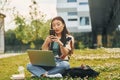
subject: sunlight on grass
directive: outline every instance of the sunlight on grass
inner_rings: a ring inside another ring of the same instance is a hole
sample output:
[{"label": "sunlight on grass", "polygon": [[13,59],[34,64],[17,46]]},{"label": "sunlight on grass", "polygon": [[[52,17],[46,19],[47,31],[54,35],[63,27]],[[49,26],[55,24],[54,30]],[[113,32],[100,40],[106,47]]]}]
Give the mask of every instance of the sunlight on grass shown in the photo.
[{"label": "sunlight on grass", "polygon": [[[99,72],[100,72],[100,74],[97,78],[97,80],[120,80],[120,56],[119,58],[120,53],[117,53],[119,52],[112,54],[114,53],[109,53],[107,52],[103,49],[85,49],[83,50],[75,50],[73,55],[71,57],[70,63],[71,67],[77,67],[81,66],[81,64],[89,65],[90,67]],[[18,71],[17,70],[19,66],[23,66],[25,68],[25,72],[26,80],[30,80],[30,73],[26,70],[26,66],[29,61],[27,54],[22,54],[20,55],[15,56],[11,57],[5,58],[0,59],[0,80],[10,80],[10,76],[13,74],[18,74]],[[114,55],[114,57],[110,57],[112,56]],[[66,79],[64,78],[64,80],[68,80]],[[35,79],[33,80],[37,80],[39,79]],[[89,58],[87,57],[90,56]],[[79,79],[74,79],[77,80]],[[43,80],[42,78],[41,80]],[[48,80],[47,78],[46,80]],[[60,80],[62,80],[61,78]],[[73,80],[72,78],[71,80]]]}]

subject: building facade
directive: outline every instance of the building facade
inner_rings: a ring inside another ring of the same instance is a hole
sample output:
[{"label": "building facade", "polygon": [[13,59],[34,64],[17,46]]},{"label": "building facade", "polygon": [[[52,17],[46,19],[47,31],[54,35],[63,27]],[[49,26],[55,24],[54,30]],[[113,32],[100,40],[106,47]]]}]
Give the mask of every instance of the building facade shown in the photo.
[{"label": "building facade", "polygon": [[0,54],[3,53],[4,53],[4,48],[5,50],[4,43],[4,19],[5,15],[0,13]]},{"label": "building facade", "polygon": [[70,32],[76,33],[77,32],[91,32],[91,23],[89,11],[88,0],[57,0],[56,8],[57,10],[57,15],[63,17],[66,23],[66,25]]}]

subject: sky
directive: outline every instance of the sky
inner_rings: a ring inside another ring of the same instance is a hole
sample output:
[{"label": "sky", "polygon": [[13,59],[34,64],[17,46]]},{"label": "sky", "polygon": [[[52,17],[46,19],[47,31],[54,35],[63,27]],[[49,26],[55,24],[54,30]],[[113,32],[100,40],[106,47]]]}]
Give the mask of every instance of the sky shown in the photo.
[{"label": "sky", "polygon": [[[56,8],[56,0],[36,0],[37,4],[38,2],[39,10],[44,14],[46,14],[46,19],[49,19],[55,17],[57,15]],[[32,5],[31,0],[11,0],[10,5],[9,3],[9,8],[16,7],[16,10],[20,13],[25,16],[27,16],[29,11],[29,6],[31,3]],[[9,13],[10,12],[6,12],[5,15],[6,15],[5,22],[5,31],[7,31],[9,29],[14,29],[15,27],[14,28],[14,23],[12,22],[13,18]]]}]

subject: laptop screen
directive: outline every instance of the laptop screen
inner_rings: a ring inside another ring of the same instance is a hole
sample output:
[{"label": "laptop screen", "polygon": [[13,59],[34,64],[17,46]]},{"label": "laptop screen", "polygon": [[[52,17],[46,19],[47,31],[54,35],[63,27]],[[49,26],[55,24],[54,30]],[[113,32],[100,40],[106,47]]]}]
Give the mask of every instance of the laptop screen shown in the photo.
[{"label": "laptop screen", "polygon": [[46,66],[56,66],[54,55],[52,51],[40,50],[27,50],[27,51],[31,64],[35,65]]}]

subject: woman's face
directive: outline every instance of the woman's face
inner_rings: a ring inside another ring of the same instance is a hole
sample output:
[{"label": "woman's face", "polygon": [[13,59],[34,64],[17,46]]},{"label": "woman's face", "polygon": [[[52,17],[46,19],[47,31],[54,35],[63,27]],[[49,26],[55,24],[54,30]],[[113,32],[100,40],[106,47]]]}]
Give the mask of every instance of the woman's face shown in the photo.
[{"label": "woman's face", "polygon": [[52,27],[54,31],[55,29],[56,34],[61,34],[61,32],[62,32],[64,28],[64,24],[59,20],[54,20],[52,23]]}]

